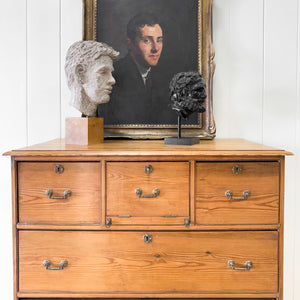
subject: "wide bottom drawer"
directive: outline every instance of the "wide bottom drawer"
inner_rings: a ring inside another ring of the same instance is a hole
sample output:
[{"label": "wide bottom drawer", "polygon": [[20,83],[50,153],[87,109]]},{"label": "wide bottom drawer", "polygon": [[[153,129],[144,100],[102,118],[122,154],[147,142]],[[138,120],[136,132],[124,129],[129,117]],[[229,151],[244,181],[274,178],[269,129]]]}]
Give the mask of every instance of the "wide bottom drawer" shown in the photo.
[{"label": "wide bottom drawer", "polygon": [[242,294],[261,293],[276,293],[278,289],[278,233],[271,231],[248,232],[250,231],[228,232],[111,232],[105,231],[99,232],[69,231],[19,231],[19,293],[56,293],[137,294],[137,297],[142,297],[146,294],[165,293],[169,294],[232,293]]}]

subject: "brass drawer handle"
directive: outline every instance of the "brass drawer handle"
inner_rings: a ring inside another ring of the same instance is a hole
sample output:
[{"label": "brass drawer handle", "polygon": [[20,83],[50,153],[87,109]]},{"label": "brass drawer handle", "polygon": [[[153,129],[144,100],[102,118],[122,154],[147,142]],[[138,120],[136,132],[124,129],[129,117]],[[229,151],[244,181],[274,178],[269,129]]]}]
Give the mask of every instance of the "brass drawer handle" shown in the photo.
[{"label": "brass drawer handle", "polygon": [[150,234],[144,234],[143,239],[145,243],[150,243],[152,240],[152,235]]},{"label": "brass drawer handle", "polygon": [[59,266],[57,267],[50,267],[51,263],[51,261],[49,260],[45,260],[43,261],[43,265],[46,269],[47,270],[63,270],[65,266],[66,267],[68,265],[68,261],[67,260],[63,260],[61,261]]},{"label": "brass drawer handle", "polygon": [[160,193],[160,190],[157,188],[156,188],[152,191],[153,195],[142,195],[142,189],[138,188],[136,189],[135,190],[135,195],[136,193],[139,197],[140,198],[153,198],[157,197]]},{"label": "brass drawer handle", "polygon": [[233,192],[230,190],[228,190],[225,192],[225,196],[231,200],[247,200],[249,196],[250,197],[251,196],[251,192],[249,190],[245,190],[243,193],[243,197],[233,197]]},{"label": "brass drawer handle", "polygon": [[48,191],[47,189],[45,193],[49,198],[50,199],[66,199],[71,196],[72,192],[69,190],[65,190],[64,192],[64,196],[53,196],[53,191],[52,189],[48,189]]},{"label": "brass drawer handle", "polygon": [[245,266],[244,268],[236,267],[235,265],[235,261],[233,260],[229,260],[228,262],[228,266],[232,268],[232,270],[248,271],[253,267],[253,265],[252,261],[247,261],[245,262]]}]

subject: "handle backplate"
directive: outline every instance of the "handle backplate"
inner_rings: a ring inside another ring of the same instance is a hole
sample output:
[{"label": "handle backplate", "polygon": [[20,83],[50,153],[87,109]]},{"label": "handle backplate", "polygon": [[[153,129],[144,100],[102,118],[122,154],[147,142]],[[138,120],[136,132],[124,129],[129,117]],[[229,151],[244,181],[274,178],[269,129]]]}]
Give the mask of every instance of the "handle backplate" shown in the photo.
[{"label": "handle backplate", "polygon": [[233,197],[233,192],[231,190],[228,190],[225,192],[225,196],[231,200],[246,200],[251,196],[251,192],[248,190],[243,191],[243,197]]},{"label": "handle backplate", "polygon": [[61,260],[61,261],[58,267],[50,267],[52,263],[50,260],[45,260],[43,261],[43,265],[46,269],[47,270],[63,270],[66,266],[67,268],[68,262],[67,260]]},{"label": "handle backplate", "polygon": [[232,268],[232,270],[243,271],[249,271],[253,266],[253,265],[252,261],[248,260],[249,261],[246,261],[244,265],[246,267],[236,267],[236,264],[234,260],[229,260],[228,262],[228,266]]},{"label": "handle backplate", "polygon": [[160,190],[157,188],[156,188],[152,191],[152,195],[142,195],[143,191],[142,193],[142,189],[138,188],[136,189],[135,190],[135,194],[139,196],[139,198],[153,198],[157,197],[160,193]]},{"label": "handle backplate", "polygon": [[72,193],[71,190],[66,190],[64,191],[63,196],[53,196],[53,192],[54,193],[52,189],[48,189],[48,191],[47,189],[45,193],[49,198],[50,199],[66,199],[71,196]]}]

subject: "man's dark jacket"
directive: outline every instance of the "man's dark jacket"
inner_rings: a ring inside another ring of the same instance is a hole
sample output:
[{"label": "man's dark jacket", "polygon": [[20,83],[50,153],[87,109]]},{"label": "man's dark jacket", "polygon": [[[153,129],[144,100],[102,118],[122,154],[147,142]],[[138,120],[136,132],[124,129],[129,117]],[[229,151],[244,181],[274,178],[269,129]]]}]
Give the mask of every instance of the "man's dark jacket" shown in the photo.
[{"label": "man's dark jacket", "polygon": [[175,112],[170,109],[170,102],[168,94],[169,78],[160,72],[154,67],[152,67],[151,72],[152,84],[150,89],[146,87],[140,74],[136,64],[128,53],[128,55],[118,61],[114,65],[114,69],[113,76],[116,81],[109,102],[98,106],[98,116],[104,118],[104,123],[108,125],[127,124],[176,124],[177,120],[177,116]]}]

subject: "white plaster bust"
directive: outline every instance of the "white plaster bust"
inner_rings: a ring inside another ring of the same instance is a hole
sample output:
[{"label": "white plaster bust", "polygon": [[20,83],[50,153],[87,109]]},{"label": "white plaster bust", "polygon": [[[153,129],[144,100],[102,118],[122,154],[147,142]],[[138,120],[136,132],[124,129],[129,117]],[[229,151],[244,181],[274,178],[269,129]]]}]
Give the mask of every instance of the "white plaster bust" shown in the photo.
[{"label": "white plaster bust", "polygon": [[115,84],[115,80],[112,75],[113,67],[113,59],[116,59],[119,55],[119,53],[105,43],[101,43],[94,41],[78,41],[71,45],[67,53],[65,67],[65,72],[68,86],[71,92],[71,99],[70,104],[85,116],[92,117],[96,117],[97,105],[101,103],[107,103],[110,99],[110,94],[112,90],[112,86]]}]

